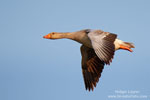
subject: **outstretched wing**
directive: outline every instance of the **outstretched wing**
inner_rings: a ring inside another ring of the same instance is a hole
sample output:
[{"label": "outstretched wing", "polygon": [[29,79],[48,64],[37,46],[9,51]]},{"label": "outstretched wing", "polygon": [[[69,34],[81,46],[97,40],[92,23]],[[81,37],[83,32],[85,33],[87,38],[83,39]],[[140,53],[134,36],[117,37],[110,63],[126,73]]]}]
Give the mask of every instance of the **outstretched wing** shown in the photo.
[{"label": "outstretched wing", "polygon": [[110,64],[111,61],[113,57],[115,51],[115,47],[114,42],[117,36],[117,35],[112,33],[106,32],[104,32],[100,30],[94,30],[88,33],[88,37],[90,38],[93,48],[96,54],[99,58],[100,60],[105,62],[106,64]]},{"label": "outstretched wing", "polygon": [[104,62],[99,59],[98,56],[97,56],[92,48],[89,48],[83,45],[81,46],[82,62],[82,71],[85,85],[86,91],[88,88],[89,92],[92,88],[93,91],[94,87],[96,87],[96,83],[100,80],[99,79],[101,76],[102,71],[104,67]]}]

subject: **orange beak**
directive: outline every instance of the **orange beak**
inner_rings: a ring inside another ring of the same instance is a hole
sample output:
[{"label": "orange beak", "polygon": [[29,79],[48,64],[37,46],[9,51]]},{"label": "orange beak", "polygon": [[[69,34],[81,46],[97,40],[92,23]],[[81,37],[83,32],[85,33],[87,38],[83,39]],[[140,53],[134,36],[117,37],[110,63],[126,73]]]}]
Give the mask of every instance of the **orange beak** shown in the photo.
[{"label": "orange beak", "polygon": [[48,39],[52,38],[50,36],[50,34],[46,34],[48,35],[43,36],[43,38]]}]

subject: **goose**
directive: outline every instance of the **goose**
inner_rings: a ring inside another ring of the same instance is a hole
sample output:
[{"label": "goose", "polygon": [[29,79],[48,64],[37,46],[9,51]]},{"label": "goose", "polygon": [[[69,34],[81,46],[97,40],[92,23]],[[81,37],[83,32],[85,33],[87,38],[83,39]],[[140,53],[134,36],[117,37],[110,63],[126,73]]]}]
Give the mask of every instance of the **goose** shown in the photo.
[{"label": "goose", "polygon": [[52,32],[44,36],[43,37],[43,38],[48,39],[62,39],[64,38],[73,40],[82,44],[80,48],[82,58],[81,63],[82,71],[85,87],[85,89],[90,91],[91,90],[93,91],[96,86],[98,82],[105,65],[109,65],[112,61],[114,54],[115,51],[120,49],[127,50],[131,52],[132,52],[132,49],[130,48],[134,48],[134,44],[133,43],[125,42],[117,38],[117,34],[111,33],[109,32],[105,32],[101,30],[83,29],[85,30],[82,30],[74,32]]}]

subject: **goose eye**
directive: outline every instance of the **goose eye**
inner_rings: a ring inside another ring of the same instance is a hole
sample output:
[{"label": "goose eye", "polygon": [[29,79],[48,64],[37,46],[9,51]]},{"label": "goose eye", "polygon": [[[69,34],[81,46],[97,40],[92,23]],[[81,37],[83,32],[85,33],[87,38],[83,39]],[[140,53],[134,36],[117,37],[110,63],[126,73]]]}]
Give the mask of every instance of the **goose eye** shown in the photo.
[{"label": "goose eye", "polygon": [[54,33],[53,31],[52,35],[56,34]]}]

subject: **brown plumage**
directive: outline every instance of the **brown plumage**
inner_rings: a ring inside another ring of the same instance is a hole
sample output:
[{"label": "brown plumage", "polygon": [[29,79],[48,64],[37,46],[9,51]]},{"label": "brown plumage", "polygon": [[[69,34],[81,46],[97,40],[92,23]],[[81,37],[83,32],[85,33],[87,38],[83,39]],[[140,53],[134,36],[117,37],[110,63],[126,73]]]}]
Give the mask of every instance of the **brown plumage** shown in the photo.
[{"label": "brown plumage", "polygon": [[91,89],[93,90],[99,80],[100,77],[103,69],[104,67],[104,62],[99,59],[92,48],[89,48],[83,45],[82,45],[80,49],[81,49],[82,59],[82,71],[85,85],[86,91],[88,88],[89,92]]}]

